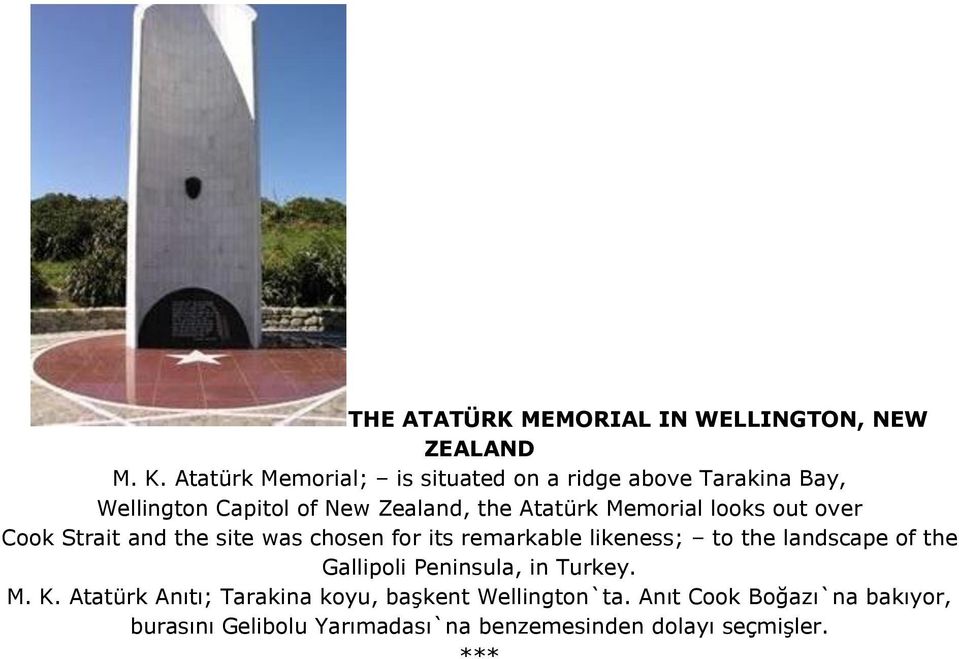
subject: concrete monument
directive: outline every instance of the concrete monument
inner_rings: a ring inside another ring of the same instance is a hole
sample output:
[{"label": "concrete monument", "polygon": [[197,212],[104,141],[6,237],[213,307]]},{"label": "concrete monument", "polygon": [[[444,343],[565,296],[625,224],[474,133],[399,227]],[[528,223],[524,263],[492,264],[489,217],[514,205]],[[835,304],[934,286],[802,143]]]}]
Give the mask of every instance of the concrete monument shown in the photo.
[{"label": "concrete monument", "polygon": [[127,346],[137,348],[220,348],[259,347],[260,341],[261,272],[259,164],[256,89],[254,11],[245,5],[140,5],[134,15],[127,281]]}]

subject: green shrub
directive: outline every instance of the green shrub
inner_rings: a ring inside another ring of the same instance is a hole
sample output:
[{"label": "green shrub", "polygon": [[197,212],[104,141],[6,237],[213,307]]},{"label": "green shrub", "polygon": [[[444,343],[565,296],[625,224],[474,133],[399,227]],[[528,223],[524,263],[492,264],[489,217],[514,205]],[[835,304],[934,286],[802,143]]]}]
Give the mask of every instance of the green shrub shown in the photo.
[{"label": "green shrub", "polygon": [[55,292],[39,270],[31,264],[31,276],[30,280],[31,290],[31,307],[41,306],[49,302],[55,298]]},{"label": "green shrub", "polygon": [[271,200],[262,197],[261,202],[261,218],[263,223],[269,224],[273,224],[282,222],[284,218],[283,210],[281,206]]},{"label": "green shrub", "polygon": [[122,306],[125,302],[126,274],[126,204],[105,205],[101,210],[94,232],[89,242],[89,253],[74,265],[67,278],[67,294],[72,301],[81,306]]},{"label": "green shrub", "polygon": [[[125,301],[127,204],[123,199],[79,199],[73,195],[49,194],[31,202],[31,252],[33,260],[45,262],[48,275],[56,270],[65,274],[65,281],[56,288],[80,306],[122,305]],[[266,304],[280,306],[344,306],[346,296],[346,206],[337,200],[299,197],[281,205],[263,198],[261,206],[264,229],[263,300]],[[51,290],[49,277],[31,272],[31,301],[39,300]]]},{"label": "green shrub", "polygon": [[332,231],[326,231],[319,234],[303,257],[307,263],[307,284],[313,287],[306,294],[319,305],[345,306],[346,290],[346,256],[345,233]]},{"label": "green shrub", "polygon": [[103,249],[118,249],[125,252],[126,248],[127,229],[127,206],[123,200],[117,199],[113,200],[107,200],[99,207],[96,218],[93,224],[93,231],[89,245],[89,251],[91,252]]},{"label": "green shrub", "polygon": [[263,222],[267,224],[284,224],[299,223],[318,224],[328,227],[344,228],[346,223],[346,205],[334,199],[326,198],[322,200],[310,197],[297,197],[281,205],[267,199],[261,199],[261,212]]},{"label": "green shrub", "polygon": [[92,234],[92,228],[89,214],[84,212],[83,203],[72,195],[56,195],[50,194],[31,202],[31,258],[38,260],[66,260],[81,257],[86,248],[86,244]]},{"label": "green shrub", "polygon": [[262,271],[262,293],[263,303],[269,306],[300,306],[300,285],[295,264],[290,260],[285,260],[278,258],[264,263]]},{"label": "green shrub", "polygon": [[290,254],[279,250],[267,258],[263,267],[263,299],[265,304],[272,306],[344,306],[346,301],[346,254],[345,231],[340,229],[318,229],[305,248]]},{"label": "green shrub", "polygon": [[111,223],[122,222],[125,226],[126,216],[126,202],[120,198],[102,199],[93,198],[79,199],[73,195],[49,194],[31,201],[31,259],[63,261],[82,257],[91,250],[90,242],[103,222]]},{"label": "green shrub", "polygon": [[70,299],[79,306],[91,307],[100,306],[123,306],[125,302],[126,272],[125,250],[112,248],[96,250],[76,263],[67,278],[67,293]]}]

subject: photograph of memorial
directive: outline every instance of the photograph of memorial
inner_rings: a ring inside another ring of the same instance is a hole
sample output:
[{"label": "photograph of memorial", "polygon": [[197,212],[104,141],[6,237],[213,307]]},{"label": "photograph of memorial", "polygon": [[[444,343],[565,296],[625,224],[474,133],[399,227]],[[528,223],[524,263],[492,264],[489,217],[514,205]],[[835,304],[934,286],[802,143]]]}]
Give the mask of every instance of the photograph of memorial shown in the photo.
[{"label": "photograph of memorial", "polygon": [[346,405],[345,5],[33,5],[31,19],[31,277],[32,423],[36,425],[344,425]]}]

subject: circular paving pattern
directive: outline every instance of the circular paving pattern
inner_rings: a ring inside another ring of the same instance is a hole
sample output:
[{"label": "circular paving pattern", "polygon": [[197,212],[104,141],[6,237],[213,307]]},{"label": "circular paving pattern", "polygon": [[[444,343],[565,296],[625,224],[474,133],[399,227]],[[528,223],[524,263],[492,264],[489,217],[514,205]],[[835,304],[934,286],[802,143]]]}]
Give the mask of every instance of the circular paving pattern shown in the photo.
[{"label": "circular paving pattern", "polygon": [[346,383],[346,352],[336,347],[302,348],[273,348],[249,350],[222,350],[130,349],[124,345],[124,334],[119,334],[79,339],[54,346],[39,353],[34,362],[34,370],[39,377],[56,388],[88,398],[115,403],[149,407],[187,409],[220,409],[253,407],[290,402],[317,396],[342,388]]}]

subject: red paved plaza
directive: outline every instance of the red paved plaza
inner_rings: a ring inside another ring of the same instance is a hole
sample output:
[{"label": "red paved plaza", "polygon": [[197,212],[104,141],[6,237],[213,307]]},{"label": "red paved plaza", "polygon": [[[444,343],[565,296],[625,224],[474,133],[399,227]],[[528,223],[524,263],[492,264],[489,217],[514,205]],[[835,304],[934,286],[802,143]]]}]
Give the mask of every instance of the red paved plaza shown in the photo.
[{"label": "red paved plaza", "polygon": [[342,388],[346,383],[346,352],[336,347],[304,348],[275,348],[251,350],[214,350],[196,351],[172,349],[130,349],[125,346],[123,333],[75,340],[46,349],[35,360],[34,367],[38,376],[55,387],[82,396],[103,401],[149,407],[188,409],[220,409],[263,406],[309,398]]}]

